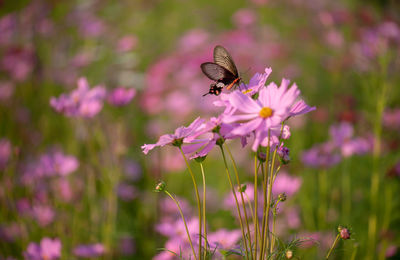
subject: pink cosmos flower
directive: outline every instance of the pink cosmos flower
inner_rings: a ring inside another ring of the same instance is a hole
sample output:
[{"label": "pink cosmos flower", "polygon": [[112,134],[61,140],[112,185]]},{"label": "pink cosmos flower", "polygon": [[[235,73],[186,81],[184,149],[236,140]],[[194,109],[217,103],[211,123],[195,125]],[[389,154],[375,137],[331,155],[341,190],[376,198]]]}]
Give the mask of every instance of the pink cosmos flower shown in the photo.
[{"label": "pink cosmos flower", "polygon": [[58,239],[43,238],[40,243],[40,244],[35,243],[31,243],[29,244],[27,249],[24,253],[24,256],[26,260],[44,260],[42,259],[50,260],[59,259],[61,256],[61,241]]},{"label": "pink cosmos flower", "polygon": [[248,84],[247,85],[243,83],[241,84],[239,89],[245,94],[249,96],[251,96],[259,92],[261,88],[265,87],[266,80],[267,80],[273,69],[269,68],[265,68],[265,72],[261,74],[262,73],[257,73],[250,79]]},{"label": "pink cosmos flower", "polygon": [[78,81],[78,88],[69,94],[63,94],[58,98],[52,97],[50,100],[50,104],[56,111],[65,115],[69,117],[80,117],[91,118],[100,112],[103,106],[103,99],[105,98],[106,92],[105,88],[101,86],[97,86],[91,89],[89,88],[89,84],[85,78],[80,78]]},{"label": "pink cosmos flower", "polygon": [[132,88],[129,88],[119,87],[108,93],[107,99],[109,103],[115,106],[122,106],[126,105],[133,99],[136,94],[136,90]]},{"label": "pink cosmos flower", "polygon": [[32,209],[32,213],[39,225],[43,227],[49,225],[54,220],[55,214],[54,210],[49,206],[43,205],[34,205]]},{"label": "pink cosmos flower", "polygon": [[[229,95],[229,100],[230,104],[235,110],[235,114],[223,114],[223,122],[227,123],[240,122],[244,122],[233,130],[232,134],[244,136],[254,131],[255,135],[255,139],[252,148],[255,152],[259,145],[266,146],[270,143],[272,139],[268,140],[268,130],[274,128],[278,128],[282,122],[291,116],[306,113],[316,108],[308,107],[305,103],[300,101],[294,104],[295,99],[296,100],[300,93],[295,83],[289,90],[288,88],[289,84],[288,80],[283,79],[280,87],[273,83],[269,84],[266,88],[262,88],[259,92],[259,96],[257,100],[254,100],[248,96],[239,91],[235,91]],[[238,110],[242,114],[236,114]]]},{"label": "pink cosmos flower", "polygon": [[354,138],[353,135],[354,130],[352,124],[345,122],[339,123],[341,124],[331,126],[330,130],[330,134],[332,139],[334,143],[341,152],[343,157],[347,157],[351,156],[355,154],[360,155],[367,153],[371,148],[371,144],[367,139],[359,137]]},{"label": "pink cosmos flower", "polygon": [[[180,127],[175,130],[174,134],[167,134],[160,137],[157,143],[153,144],[145,144],[141,147],[143,151],[144,154],[146,154],[151,150],[158,146],[164,146],[168,144],[173,144],[177,142],[190,143],[195,137],[192,135],[197,131],[199,131],[202,126],[202,123],[205,121],[199,117],[198,117],[187,127]],[[179,145],[181,144],[177,144],[175,145]]]},{"label": "pink cosmos flower", "polygon": [[103,245],[99,243],[94,243],[96,244],[92,244],[80,245],[74,248],[73,253],[75,256],[87,258],[98,257],[104,254],[105,253],[105,249]]}]

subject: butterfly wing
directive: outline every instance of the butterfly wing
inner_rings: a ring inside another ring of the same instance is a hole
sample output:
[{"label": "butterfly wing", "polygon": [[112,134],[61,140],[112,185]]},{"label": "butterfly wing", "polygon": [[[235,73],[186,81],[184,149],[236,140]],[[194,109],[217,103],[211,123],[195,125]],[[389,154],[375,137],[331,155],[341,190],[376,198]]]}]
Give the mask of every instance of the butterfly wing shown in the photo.
[{"label": "butterfly wing", "polygon": [[221,66],[215,63],[210,62],[206,62],[201,64],[201,68],[203,72],[206,76],[212,80],[219,81],[225,83],[230,82],[235,78],[233,74],[228,70]]},{"label": "butterfly wing", "polygon": [[214,62],[219,65],[226,69],[236,78],[239,76],[238,73],[236,66],[232,58],[228,52],[225,48],[219,45],[217,45],[214,49],[214,54],[213,52],[214,58]]}]

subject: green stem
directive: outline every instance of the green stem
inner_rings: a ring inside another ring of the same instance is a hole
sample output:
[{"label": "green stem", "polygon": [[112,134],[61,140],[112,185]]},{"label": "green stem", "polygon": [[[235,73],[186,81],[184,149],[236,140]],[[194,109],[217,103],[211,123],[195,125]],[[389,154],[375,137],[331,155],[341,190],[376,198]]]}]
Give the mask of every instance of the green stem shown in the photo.
[{"label": "green stem", "polygon": [[[257,156],[257,152],[255,155],[255,162],[254,185],[254,211],[253,218],[255,234],[255,249],[254,247],[255,255],[255,259],[257,259],[258,238],[257,234],[259,230],[258,227],[258,194],[257,190],[258,182],[257,184],[258,179],[258,175],[257,162],[258,161]],[[251,212],[253,212],[252,209]]]},{"label": "green stem", "polygon": [[[267,187],[269,172],[269,167],[268,167],[270,155],[270,146],[268,142],[266,153],[265,170],[264,167],[261,167],[262,171],[263,179],[263,192],[264,198],[263,209],[262,230],[262,237],[260,247],[261,245],[259,260],[263,259],[264,255],[265,242],[266,238],[266,227],[265,229],[266,223],[266,215],[267,209],[266,211],[267,199]],[[270,140],[270,131],[268,131],[268,140]]]},{"label": "green stem", "polygon": [[241,226],[242,235],[245,247],[246,254],[246,258],[250,257],[249,256],[249,253],[246,236],[245,235],[244,227],[243,225],[241,213],[238,201],[234,187],[231,179],[227,163],[223,147],[220,144],[220,147],[224,162],[228,179],[230,184],[231,188],[235,201],[238,214],[239,218],[240,228]]},{"label": "green stem", "polygon": [[319,173],[318,177],[319,187],[319,201],[320,199],[318,210],[318,214],[319,218],[318,225],[320,229],[324,229],[326,221],[327,203],[327,173],[326,169],[324,169]]},{"label": "green stem", "polygon": [[202,222],[201,205],[199,193],[197,183],[191,168],[189,163],[181,147],[179,147],[179,148],[184,159],[188,169],[191,176],[192,180],[195,190],[196,197],[198,210],[199,222],[199,251],[198,253],[200,258],[201,254],[202,246]]},{"label": "green stem", "polygon": [[[252,247],[251,233],[250,232],[249,224],[246,207],[245,202],[243,195],[243,192],[240,192],[240,193],[245,219],[247,230],[250,248],[251,259],[254,259]],[[226,144],[224,144],[230,158],[232,162],[236,179],[239,188],[240,187],[241,189],[241,184],[236,164],[234,159],[230,151],[230,150]]]},{"label": "green stem", "polygon": [[191,247],[195,260],[197,260],[197,258],[195,252],[190,235],[187,225],[187,223],[184,216],[181,208],[178,201],[166,190],[163,191],[174,201],[178,208],[180,214],[184,223],[185,229],[188,237],[189,243]]},{"label": "green stem", "polygon": [[202,175],[203,187],[203,214],[204,232],[204,238],[205,242],[204,249],[204,260],[206,259],[208,246],[207,234],[206,219],[206,188],[205,177],[203,165],[200,161],[200,166]]},{"label": "green stem", "polygon": [[[274,175],[274,170],[276,155],[278,147],[276,147],[273,154],[272,161],[271,165],[270,170],[271,175],[268,189],[267,200],[267,204],[266,223],[267,233],[269,237],[269,214],[271,203],[272,195],[272,191]],[[270,246],[270,253],[272,253],[272,249]],[[274,239],[276,238],[272,238],[270,239]]]},{"label": "green stem", "polygon": [[348,170],[348,163],[349,163],[348,159],[346,159],[343,164],[342,177],[342,213],[344,218],[344,222],[348,223],[349,221],[350,214],[351,210],[352,199],[351,186],[351,182],[350,173]]},{"label": "green stem", "polygon": [[[277,200],[274,206],[273,213],[273,223],[272,232],[272,236],[275,237],[275,228],[277,212],[277,208],[279,201],[280,200]],[[270,252],[272,253],[274,249],[275,239],[276,238],[272,239],[271,240],[271,248]]]},{"label": "green stem", "polygon": [[340,234],[339,233],[336,237],[336,238],[330,249],[327,254],[326,259],[327,260],[328,260],[332,252],[340,238]]}]

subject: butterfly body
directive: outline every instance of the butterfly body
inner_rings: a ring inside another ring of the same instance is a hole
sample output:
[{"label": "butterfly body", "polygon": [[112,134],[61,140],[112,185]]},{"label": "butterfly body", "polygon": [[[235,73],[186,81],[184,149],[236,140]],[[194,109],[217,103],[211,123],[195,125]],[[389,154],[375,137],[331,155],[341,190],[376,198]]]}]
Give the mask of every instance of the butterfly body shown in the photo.
[{"label": "butterfly body", "polygon": [[239,76],[236,66],[232,58],[225,48],[219,45],[214,48],[214,62],[208,62],[201,64],[201,68],[204,74],[209,78],[215,81],[215,83],[211,84],[209,92],[204,95],[210,94],[219,95],[222,91],[223,87],[229,90],[240,83],[241,79]]}]

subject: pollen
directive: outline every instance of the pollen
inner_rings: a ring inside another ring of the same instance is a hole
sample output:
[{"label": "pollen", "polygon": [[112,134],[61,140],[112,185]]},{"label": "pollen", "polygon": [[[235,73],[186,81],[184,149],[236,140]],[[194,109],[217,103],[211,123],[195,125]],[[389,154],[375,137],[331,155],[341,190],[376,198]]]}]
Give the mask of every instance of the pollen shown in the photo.
[{"label": "pollen", "polygon": [[260,111],[259,113],[260,117],[265,118],[271,117],[273,114],[273,110],[271,108],[267,107],[263,107]]},{"label": "pollen", "polygon": [[246,94],[251,92],[252,90],[253,89],[248,89],[241,92],[244,94]]}]

